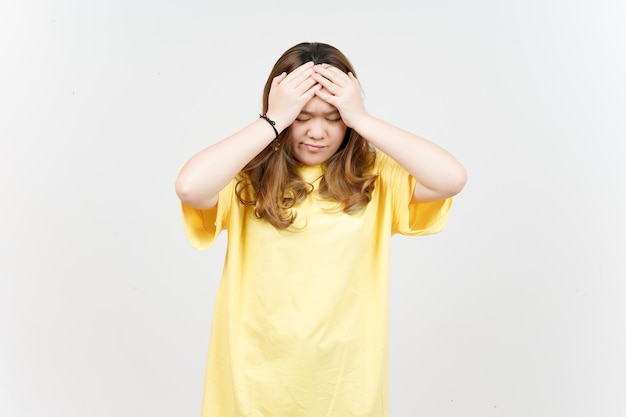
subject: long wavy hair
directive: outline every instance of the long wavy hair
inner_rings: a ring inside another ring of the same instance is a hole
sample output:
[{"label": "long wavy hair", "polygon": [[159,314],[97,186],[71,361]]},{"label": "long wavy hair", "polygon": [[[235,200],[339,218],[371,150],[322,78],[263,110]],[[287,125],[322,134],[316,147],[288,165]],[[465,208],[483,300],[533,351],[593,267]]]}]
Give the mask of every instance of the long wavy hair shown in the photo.
[{"label": "long wavy hair", "polygon": [[[254,216],[260,219],[264,219],[278,229],[286,229],[293,224],[297,214],[294,207],[313,191],[313,185],[304,181],[297,173],[297,168],[303,165],[291,155],[289,138],[292,131],[290,127],[282,132],[277,139],[278,143],[271,143],[244,167],[237,178],[236,195],[242,204],[254,207]],[[376,155],[375,149],[357,132],[348,127],[342,143],[336,153],[323,164],[323,172],[318,191],[322,198],[337,202],[339,209],[349,214],[358,211],[367,205],[371,198],[377,176],[373,171]],[[300,43],[285,51],[275,64],[266,82],[263,93],[263,114],[268,110],[268,98],[273,78],[284,72],[289,73],[304,63],[311,61],[315,64],[325,63],[335,67],[346,73],[351,72],[356,76],[354,69],[344,54],[333,46],[322,43]]]}]

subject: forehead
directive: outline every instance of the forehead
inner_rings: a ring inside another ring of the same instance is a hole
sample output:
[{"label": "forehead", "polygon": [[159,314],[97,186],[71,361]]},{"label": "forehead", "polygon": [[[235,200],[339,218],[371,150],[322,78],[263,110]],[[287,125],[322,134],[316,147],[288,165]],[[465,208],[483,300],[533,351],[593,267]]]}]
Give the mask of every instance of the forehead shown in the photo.
[{"label": "forehead", "polygon": [[335,107],[316,96],[312,97],[302,109],[300,113],[317,114],[327,114],[339,112]]}]

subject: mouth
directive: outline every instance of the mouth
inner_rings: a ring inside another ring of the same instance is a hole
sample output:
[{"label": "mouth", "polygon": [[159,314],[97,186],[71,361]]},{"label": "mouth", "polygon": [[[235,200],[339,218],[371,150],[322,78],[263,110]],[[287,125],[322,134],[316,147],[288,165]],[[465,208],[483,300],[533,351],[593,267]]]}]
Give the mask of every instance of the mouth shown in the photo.
[{"label": "mouth", "polygon": [[324,146],[315,145],[311,144],[303,143],[303,145],[308,151],[313,152],[317,152],[321,151],[324,147]]}]

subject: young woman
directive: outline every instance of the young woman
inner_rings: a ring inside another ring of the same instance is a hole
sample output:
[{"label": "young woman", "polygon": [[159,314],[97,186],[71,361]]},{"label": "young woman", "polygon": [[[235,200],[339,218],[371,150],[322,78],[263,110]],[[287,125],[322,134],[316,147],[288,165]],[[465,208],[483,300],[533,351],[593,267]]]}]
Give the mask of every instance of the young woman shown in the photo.
[{"label": "young woman", "polygon": [[358,79],[348,59],[338,49],[323,43],[301,43],[287,50],[277,61],[264,87],[262,115],[243,129],[195,154],[179,171],[175,189],[182,203],[184,225],[189,240],[198,249],[208,249],[222,230],[228,231],[227,254],[215,306],[203,402],[203,417],[380,417],[388,415],[388,276],[390,241],[392,234],[421,235],[439,232],[447,222],[453,196],[461,191],[466,181],[466,170],[450,153],[435,144],[368,114],[365,108]]}]

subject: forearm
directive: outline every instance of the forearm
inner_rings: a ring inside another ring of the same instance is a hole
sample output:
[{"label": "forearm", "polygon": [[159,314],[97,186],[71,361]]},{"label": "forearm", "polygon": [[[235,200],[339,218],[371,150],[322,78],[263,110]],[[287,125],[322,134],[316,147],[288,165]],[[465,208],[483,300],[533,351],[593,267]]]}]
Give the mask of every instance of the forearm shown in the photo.
[{"label": "forearm", "polygon": [[414,201],[431,201],[451,197],[461,191],[466,182],[466,171],[456,158],[443,148],[429,141],[374,117],[368,115],[361,118],[354,128],[367,140],[373,145],[401,164],[418,182],[415,189],[414,196]]},{"label": "forearm", "polygon": [[176,180],[176,193],[182,202],[193,207],[202,208],[207,208],[215,206],[219,192],[238,174],[245,165],[265,148],[275,137],[275,133],[269,124],[264,119],[258,119],[234,134],[214,144],[192,156],[181,169]]}]

